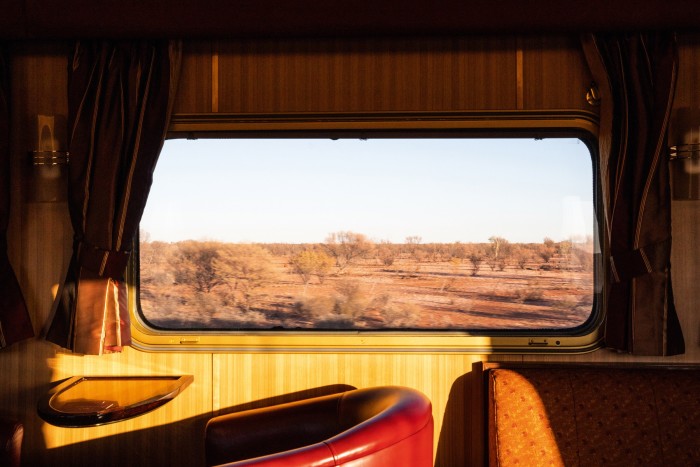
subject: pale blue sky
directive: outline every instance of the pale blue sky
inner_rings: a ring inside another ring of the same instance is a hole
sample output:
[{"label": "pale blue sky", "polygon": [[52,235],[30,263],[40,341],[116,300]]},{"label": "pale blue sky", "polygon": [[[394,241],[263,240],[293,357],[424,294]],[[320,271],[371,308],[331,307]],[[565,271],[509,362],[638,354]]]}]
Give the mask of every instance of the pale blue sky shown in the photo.
[{"label": "pale blue sky", "polygon": [[187,239],[235,242],[322,242],[329,233],[347,230],[365,234],[371,239],[402,243],[407,236],[419,235],[423,242],[486,242],[494,234],[514,242],[541,242],[545,236],[558,241],[573,235],[593,235],[592,163],[588,148],[577,139],[511,139],[495,140],[473,139],[344,139],[338,140],[266,139],[167,140],[155,171],[153,185],[141,224],[152,240],[175,241]]}]

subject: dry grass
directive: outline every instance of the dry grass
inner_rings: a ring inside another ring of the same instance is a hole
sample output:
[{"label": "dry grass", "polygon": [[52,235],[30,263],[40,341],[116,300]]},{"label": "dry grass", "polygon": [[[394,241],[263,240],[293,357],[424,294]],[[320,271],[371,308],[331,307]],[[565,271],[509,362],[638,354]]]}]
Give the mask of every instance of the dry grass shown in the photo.
[{"label": "dry grass", "polygon": [[[144,315],[152,324],[168,328],[183,328],[196,327],[242,329],[298,328],[333,329],[391,329],[404,328],[439,329],[471,329],[570,328],[583,324],[590,315],[593,301],[593,276],[591,272],[537,268],[523,269],[508,264],[503,270],[482,268],[476,276],[467,262],[419,262],[411,258],[399,258],[388,267],[375,259],[366,259],[326,277],[322,283],[315,276],[305,285],[300,277],[289,266],[286,256],[273,256],[276,279],[257,288],[247,310],[231,298],[231,291],[222,286],[207,294],[196,293],[184,284],[168,285],[166,281],[142,281],[141,300]],[[142,269],[142,277],[147,277],[149,272]]]}]

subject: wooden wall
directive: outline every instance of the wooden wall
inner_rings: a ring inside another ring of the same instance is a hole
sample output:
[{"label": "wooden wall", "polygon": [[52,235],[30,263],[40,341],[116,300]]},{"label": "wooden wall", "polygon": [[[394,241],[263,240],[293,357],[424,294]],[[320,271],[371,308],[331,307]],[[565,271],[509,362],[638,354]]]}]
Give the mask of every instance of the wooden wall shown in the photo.
[{"label": "wooden wall", "polygon": [[428,111],[543,109],[591,109],[585,101],[585,93],[590,82],[576,38],[563,37],[491,38],[493,37],[315,41],[311,40],[243,42],[203,42],[187,44],[183,65],[183,75],[175,113],[258,113]]},{"label": "wooden wall", "polygon": [[[150,465],[201,465],[203,425],[212,414],[355,387],[395,384],[413,387],[425,393],[434,403],[436,466],[463,466],[480,455],[478,444],[467,435],[471,418],[469,381],[472,364],[480,360],[678,361],[700,363],[699,273],[700,201],[675,201],[673,267],[676,300],[687,342],[687,354],[669,359],[641,359],[600,351],[579,356],[434,354],[364,354],[146,353],[127,348],[124,353],[99,357],[71,355],[41,340],[30,340],[0,351],[0,412],[17,417],[25,423],[24,465]],[[590,109],[584,98],[590,79],[575,37],[528,37],[520,38],[467,38],[422,40],[250,42],[188,43],[176,112],[307,112],[518,109]],[[33,122],[37,114],[66,115],[67,44],[19,43],[12,50],[13,157],[10,256],[26,296],[37,333],[48,318],[54,288],[64,274],[70,254],[72,232],[65,202],[44,203],[33,200],[29,186],[33,173],[27,165],[27,151],[35,146]],[[195,382],[172,402],[154,412],[132,420],[101,427],[73,429],[57,428],[44,423],[36,416],[36,401],[54,382],[74,375],[99,375],[192,374]],[[682,38],[678,107],[700,108],[696,84],[700,73],[700,45],[690,37]]]}]

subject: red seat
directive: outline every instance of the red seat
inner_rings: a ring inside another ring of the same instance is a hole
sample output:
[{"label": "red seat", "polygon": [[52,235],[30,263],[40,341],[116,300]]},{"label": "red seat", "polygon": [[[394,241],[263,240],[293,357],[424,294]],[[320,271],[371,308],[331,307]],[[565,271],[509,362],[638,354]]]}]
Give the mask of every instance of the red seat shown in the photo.
[{"label": "red seat", "polygon": [[422,467],[433,466],[433,421],[430,401],[418,391],[406,387],[387,386],[356,390],[215,417],[208,422],[205,436],[207,465],[250,466],[319,466],[389,466],[394,465]]}]

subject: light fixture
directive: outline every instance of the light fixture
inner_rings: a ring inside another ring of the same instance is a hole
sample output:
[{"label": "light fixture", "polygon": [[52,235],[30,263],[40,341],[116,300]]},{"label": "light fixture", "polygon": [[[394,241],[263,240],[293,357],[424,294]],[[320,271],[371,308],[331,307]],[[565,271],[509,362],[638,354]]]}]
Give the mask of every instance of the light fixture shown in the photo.
[{"label": "light fixture", "polygon": [[29,176],[28,193],[29,200],[35,202],[54,202],[65,201],[67,197],[67,188],[66,184],[69,153],[61,141],[65,141],[65,117],[57,116],[37,115],[37,134],[36,145],[37,149],[29,152],[30,160],[33,169]]},{"label": "light fixture", "polygon": [[678,142],[678,144],[669,147],[669,154],[672,185],[672,199],[677,200],[700,200],[700,109],[680,108],[674,111],[672,122],[672,126],[669,130],[669,137],[671,142]]}]

